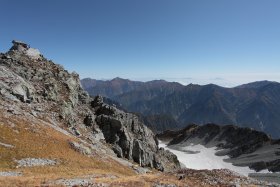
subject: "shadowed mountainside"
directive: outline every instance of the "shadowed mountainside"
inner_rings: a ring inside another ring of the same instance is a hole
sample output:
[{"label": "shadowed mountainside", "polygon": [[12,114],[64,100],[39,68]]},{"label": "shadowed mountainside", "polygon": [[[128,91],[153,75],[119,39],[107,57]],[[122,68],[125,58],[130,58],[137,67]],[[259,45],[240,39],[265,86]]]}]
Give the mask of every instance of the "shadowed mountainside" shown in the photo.
[{"label": "shadowed mountainside", "polygon": [[[182,127],[186,124],[192,123],[201,124],[209,123],[226,124],[232,124],[244,127],[249,127],[266,132],[274,137],[279,137],[280,131],[280,84],[276,82],[265,81],[261,81],[247,84],[232,88],[226,88],[211,84],[203,86],[191,84],[186,86],[177,83],[162,81],[138,82],[118,78],[111,81],[98,81],[92,80],[96,83],[91,85],[89,79],[81,80],[82,84],[91,95],[100,94],[109,97],[119,103],[124,108],[133,112],[139,113],[149,118],[154,115],[168,115],[170,120],[159,119],[152,128],[156,131],[160,131],[168,129],[175,129],[179,126]],[[117,81],[119,85],[135,85],[125,89],[120,92],[116,91],[110,85]],[[100,92],[101,86],[103,90],[110,90],[110,93],[104,92]],[[176,123],[171,122],[176,120]]]}]

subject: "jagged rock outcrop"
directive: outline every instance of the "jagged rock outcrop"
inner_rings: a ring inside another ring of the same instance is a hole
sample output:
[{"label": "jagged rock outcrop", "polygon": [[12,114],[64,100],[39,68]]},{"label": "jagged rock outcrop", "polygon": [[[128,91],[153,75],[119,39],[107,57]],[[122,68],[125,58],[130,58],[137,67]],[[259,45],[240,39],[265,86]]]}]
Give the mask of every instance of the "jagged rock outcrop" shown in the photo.
[{"label": "jagged rock outcrop", "polygon": [[78,74],[74,73],[70,73],[61,66],[53,63],[53,62],[44,58],[41,54],[36,56],[39,58],[34,58],[34,54],[30,54],[29,50],[36,51],[38,50],[31,48],[23,42],[13,41],[13,47],[5,54],[1,54],[0,68],[1,70],[1,91],[6,98],[10,98],[24,102],[37,104],[40,103],[46,103],[45,108],[48,108],[45,110],[51,110],[58,113],[60,118],[61,118],[67,122],[69,126],[73,126],[74,124],[80,116],[76,116],[77,112],[76,112],[81,106],[83,113],[88,113],[91,111],[81,105],[89,102],[89,96],[81,87]]},{"label": "jagged rock outcrop", "polygon": [[[103,98],[99,97],[93,99],[82,89],[78,74],[74,73],[70,73],[62,67],[43,57],[39,51],[22,42],[17,41],[13,41],[13,46],[6,54],[0,53],[0,107],[13,114],[26,116],[31,115],[41,120],[45,120],[51,123],[61,127],[80,138],[82,140],[92,144],[94,148],[100,149],[100,153],[113,155],[113,151],[119,156],[136,162],[143,166],[147,166],[161,170],[170,170],[179,168],[179,164],[175,155],[166,151],[158,149],[156,138],[152,132],[145,126],[132,114],[126,113],[114,107],[103,102]],[[104,139],[110,144],[110,150],[107,144],[102,143]]]},{"label": "jagged rock outcrop", "polygon": [[280,157],[279,153],[280,145],[279,140],[275,140],[266,134],[262,132],[254,130],[250,128],[243,128],[232,125],[221,126],[214,124],[208,124],[201,126],[193,124],[181,130],[177,131],[167,131],[161,134],[157,135],[159,139],[169,142],[168,146],[182,147],[191,145],[195,144],[199,144],[203,145],[207,147],[217,147],[218,149],[216,154],[220,156],[227,155],[231,158],[227,160],[235,165],[244,166],[248,166],[253,169],[257,171],[267,169],[274,172],[276,171],[280,171]]},{"label": "jagged rock outcrop", "polygon": [[[158,148],[158,143],[156,138],[152,131],[139,121],[138,117],[134,114],[126,113],[120,110],[113,106],[110,106],[104,103],[103,102],[103,98],[97,95],[91,105],[93,106],[95,111],[97,124],[103,132],[106,142],[110,143],[114,151],[119,157],[123,157],[128,159],[133,160],[138,163],[142,166],[147,166],[161,170],[171,170],[179,168],[179,163],[175,155],[167,151]],[[169,165],[170,160],[176,165]]]}]

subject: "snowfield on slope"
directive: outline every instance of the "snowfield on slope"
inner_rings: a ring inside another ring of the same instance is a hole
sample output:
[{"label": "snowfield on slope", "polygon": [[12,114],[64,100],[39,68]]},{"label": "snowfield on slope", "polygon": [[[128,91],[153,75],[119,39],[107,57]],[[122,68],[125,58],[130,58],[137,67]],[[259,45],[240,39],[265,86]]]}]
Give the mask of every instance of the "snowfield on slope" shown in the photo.
[{"label": "snowfield on slope", "polygon": [[[178,160],[188,168],[195,169],[199,169],[197,170],[204,169],[212,170],[215,169],[228,169],[242,175],[248,176],[249,173],[257,173],[257,172],[253,170],[248,167],[241,167],[235,166],[230,163],[224,161],[224,159],[230,158],[227,156],[218,156],[214,154],[217,152],[216,147],[208,148],[202,145],[193,145],[180,148],[185,151],[181,151],[169,148],[167,145],[160,141],[159,142],[159,147],[163,147],[164,149],[168,150],[173,153],[178,157]],[[267,169],[259,172],[258,173],[269,173]]]}]

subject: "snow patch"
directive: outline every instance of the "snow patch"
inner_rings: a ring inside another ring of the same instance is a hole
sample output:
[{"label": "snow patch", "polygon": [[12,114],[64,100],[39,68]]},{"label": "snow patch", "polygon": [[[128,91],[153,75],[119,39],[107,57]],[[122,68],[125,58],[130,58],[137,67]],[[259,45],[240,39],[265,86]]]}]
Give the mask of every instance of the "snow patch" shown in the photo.
[{"label": "snow patch", "polygon": [[[239,174],[247,176],[251,173],[255,173],[257,172],[253,170],[248,167],[241,167],[235,166],[231,163],[225,162],[224,160],[230,158],[227,156],[218,156],[214,154],[217,152],[217,147],[207,148],[204,146],[199,144],[197,145],[186,146],[180,147],[181,151],[177,150],[167,147],[168,146],[160,141],[159,142],[159,147],[163,147],[164,149],[168,150],[173,153],[178,157],[178,160],[188,168],[195,169],[199,169],[197,170],[204,169],[212,170],[215,169],[228,169],[233,171]],[[260,172],[261,173],[268,173],[267,169]]]}]

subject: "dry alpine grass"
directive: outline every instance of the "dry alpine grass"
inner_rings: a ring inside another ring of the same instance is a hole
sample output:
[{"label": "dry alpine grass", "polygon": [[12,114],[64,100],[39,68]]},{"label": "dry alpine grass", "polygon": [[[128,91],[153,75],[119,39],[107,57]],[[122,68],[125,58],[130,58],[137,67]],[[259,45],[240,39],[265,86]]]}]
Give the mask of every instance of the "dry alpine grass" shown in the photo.
[{"label": "dry alpine grass", "polygon": [[[77,141],[75,137],[68,136],[49,127],[39,124],[30,124],[21,118],[15,117],[11,119],[4,116],[0,116],[0,142],[12,145],[15,147],[11,148],[0,146],[0,171],[9,171],[22,172],[24,176],[12,177],[0,177],[0,186],[34,186],[43,184],[46,181],[51,179],[66,178],[96,174],[110,174],[118,176],[129,176],[134,175],[134,172],[130,169],[109,158],[102,158],[97,154],[91,157],[82,154],[72,149],[69,145],[69,140]],[[23,159],[21,158],[44,158],[57,160],[59,164],[52,166],[42,166],[21,168],[17,168],[15,160]]]}]

